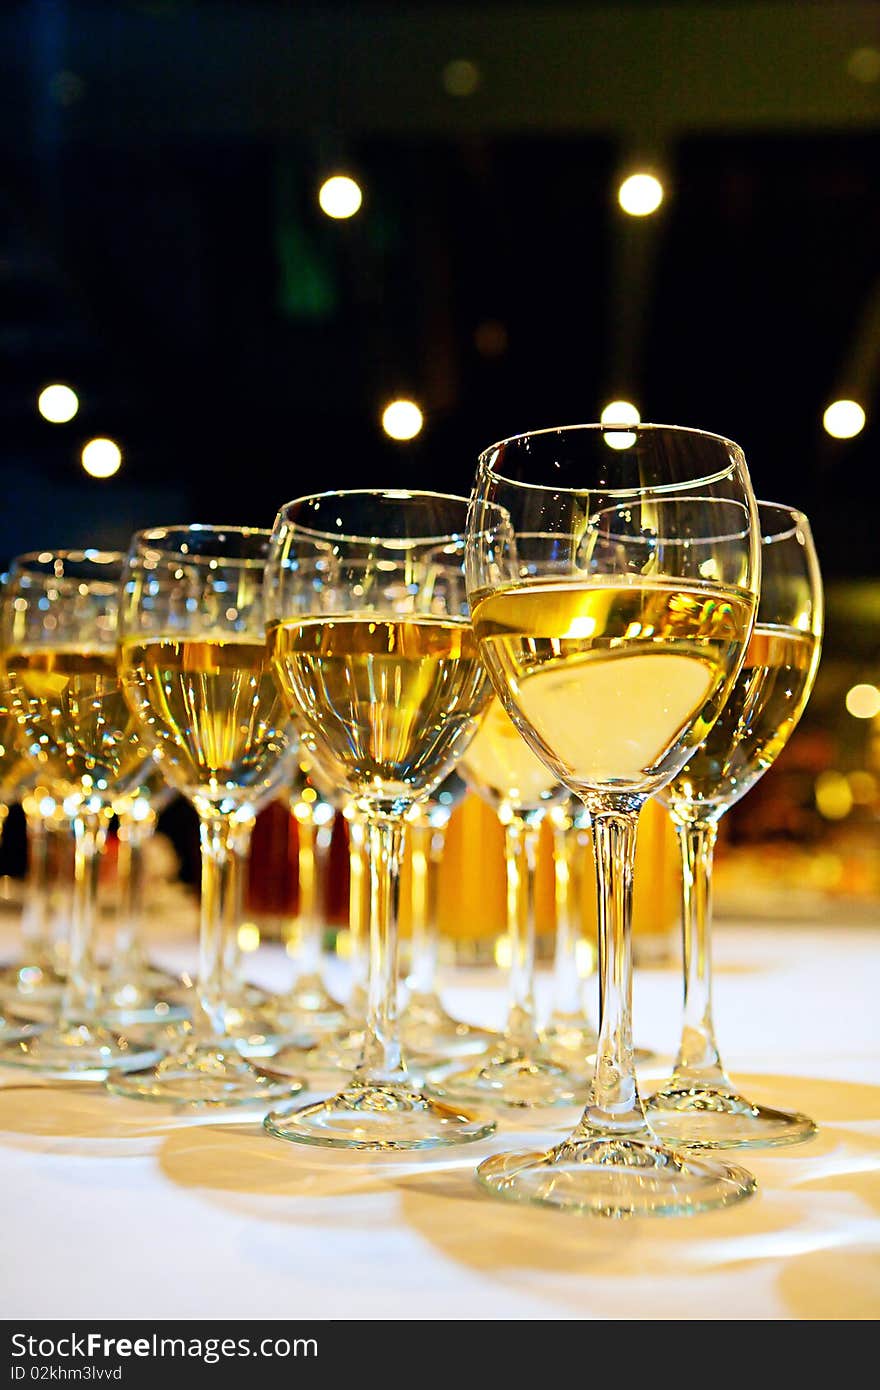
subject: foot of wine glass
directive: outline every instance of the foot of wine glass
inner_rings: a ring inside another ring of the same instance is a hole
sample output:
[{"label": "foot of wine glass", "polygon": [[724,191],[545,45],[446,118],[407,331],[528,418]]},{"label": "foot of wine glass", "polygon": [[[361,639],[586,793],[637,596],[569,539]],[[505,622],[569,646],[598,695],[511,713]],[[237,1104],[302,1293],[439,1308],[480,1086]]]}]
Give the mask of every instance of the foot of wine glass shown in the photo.
[{"label": "foot of wine glass", "polygon": [[440,868],[445,846],[446,826],[415,822],[408,826],[411,852],[411,965],[407,983],[408,994],[401,1018],[401,1039],[410,1061],[436,1062],[441,1059],[480,1054],[491,1044],[495,1035],[490,1031],[457,1019],[446,1010],[436,985],[439,950],[438,894]]},{"label": "foot of wine glass", "polygon": [[457,1102],[471,1100],[520,1107],[574,1105],[583,1090],[583,1081],[552,1058],[539,1040],[535,1018],[534,976],[535,970],[535,879],[539,823],[531,813],[515,813],[505,826],[508,938],[510,955],[508,1020],[504,1033],[465,1067],[445,1067],[430,1071],[428,1080],[430,1092]]},{"label": "foot of wine glass", "polygon": [[741,1168],[669,1149],[649,1127],[637,1088],[633,1063],[631,1008],[632,970],[631,921],[632,878],[639,799],[620,797],[610,808],[607,802],[590,805],[597,863],[602,1001],[596,1069],[583,1117],[570,1136],[546,1152],[502,1153],[480,1164],[477,1176],[482,1185],[497,1196],[569,1211],[613,1217],[685,1214],[726,1205],[749,1196],[756,1188],[754,1177]]},{"label": "foot of wine glass", "polygon": [[198,1005],[192,1024],[181,1025],[176,1034],[177,1045],[151,1067],[134,1073],[112,1073],[107,1079],[108,1090],[128,1098],[204,1108],[267,1103],[296,1094],[304,1087],[297,1078],[273,1079],[258,1072],[242,1054],[236,1038],[227,1031],[227,1006],[225,998],[226,944],[231,933],[236,932],[240,921],[238,861],[248,826],[230,824],[229,817],[204,813],[199,817],[202,855],[202,884],[199,973],[197,987]]},{"label": "foot of wine glass", "polygon": [[717,825],[715,821],[675,822],[683,861],[683,902],[684,1016],[681,1042],[672,1075],[647,1102],[647,1110],[653,1130],[674,1145],[706,1149],[781,1146],[808,1140],[816,1131],[816,1124],[804,1114],[773,1109],[752,1102],[738,1091],[724,1069],[715,1039],[711,991],[711,876]]},{"label": "foot of wine glass", "polygon": [[358,1068],[344,1089],[330,1098],[303,1108],[271,1112],[263,1125],[274,1136],[296,1142],[338,1148],[380,1151],[416,1150],[479,1140],[494,1132],[494,1121],[438,1100],[419,1089],[407,1069],[400,1045],[397,1012],[398,970],[399,877],[405,830],[401,817],[374,816],[368,829],[371,894],[371,948],[368,1011],[363,1052]]},{"label": "foot of wine glass", "polygon": [[35,1033],[0,1047],[0,1060],[3,1064],[21,1066],[58,1079],[102,1080],[110,1067],[125,1068],[142,1064],[152,1055],[149,1048],[135,1043],[102,1023],[99,974],[94,957],[95,923],[100,856],[106,840],[107,814],[105,808],[93,808],[86,804],[79,807],[73,819],[75,842],[75,878],[67,977],[56,1021]]}]

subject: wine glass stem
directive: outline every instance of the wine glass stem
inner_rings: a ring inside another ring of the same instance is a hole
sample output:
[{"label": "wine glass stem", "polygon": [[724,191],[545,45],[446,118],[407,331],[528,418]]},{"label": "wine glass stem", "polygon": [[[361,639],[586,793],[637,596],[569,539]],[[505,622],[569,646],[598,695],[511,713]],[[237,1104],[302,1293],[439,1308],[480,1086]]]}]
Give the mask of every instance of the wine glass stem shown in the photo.
[{"label": "wine glass stem", "polygon": [[298,876],[299,896],[298,919],[298,947],[296,957],[295,985],[320,975],[326,864],[329,853],[330,835],[323,833],[331,827],[318,827],[309,813],[302,818],[297,817],[298,840]]},{"label": "wine glass stem", "polygon": [[438,909],[439,874],[446,838],[446,827],[416,824],[409,827],[412,883],[411,897],[412,907],[411,930],[411,967],[408,982],[411,1001],[434,998],[437,990],[437,971],[439,951],[439,932]]},{"label": "wine glass stem", "polygon": [[348,821],[349,855],[349,909],[350,959],[352,986],[347,1008],[349,1015],[359,1023],[363,1021],[366,1010],[369,955],[368,950],[369,915],[369,870],[365,840],[365,827],[362,822],[353,819]]},{"label": "wine glass stem", "polygon": [[538,827],[515,815],[505,826],[505,857],[507,888],[507,925],[510,960],[508,984],[509,995],[507,1029],[508,1039],[519,1047],[530,1048],[536,1041],[534,982],[535,956],[535,887],[538,835]]},{"label": "wine glass stem", "polygon": [[32,810],[27,816],[27,874],[24,911],[22,917],[23,957],[25,964],[37,966],[44,970],[52,968],[52,954],[49,912],[50,875],[49,834],[43,816]]},{"label": "wine glass stem", "polygon": [[240,924],[243,872],[252,825],[232,824],[226,816],[206,814],[200,817],[202,868],[199,965],[197,992],[203,1020],[211,1037],[219,1042],[227,1037],[226,1014],[229,977],[235,968],[237,932]]},{"label": "wine glass stem", "polygon": [[66,982],[61,1007],[61,1017],[64,1022],[92,1023],[96,1018],[100,996],[100,983],[95,956],[97,901],[101,855],[106,841],[107,823],[104,814],[80,807],[73,819],[75,855],[74,860],[74,885]]},{"label": "wine glass stem", "polygon": [[600,979],[600,1023],[594,1080],[583,1116],[573,1136],[573,1140],[602,1136],[653,1140],[637,1088],[633,1060],[632,1019],[632,953],[631,926],[633,874],[639,802],[624,800],[614,808],[590,805],[597,876]]},{"label": "wine glass stem", "polygon": [[145,876],[145,846],[155,827],[155,815],[136,821],[130,814],[124,813],[119,817],[117,870],[119,911],[111,974],[115,979],[130,981],[135,979],[144,965],[142,931],[143,927]]},{"label": "wine glass stem", "polygon": [[730,1085],[723,1069],[715,1039],[712,1015],[711,977],[711,880],[717,825],[714,821],[681,822],[675,821],[681,855],[683,887],[682,915],[684,977],[684,1012],[681,1042],[675,1066],[675,1079],[690,1084]]},{"label": "wine glass stem", "polygon": [[556,925],[553,976],[553,1016],[561,1019],[585,1016],[584,985],[579,969],[578,948],[580,939],[579,914],[581,899],[583,847],[586,833],[571,825],[553,824]]},{"label": "wine glass stem", "polygon": [[405,1082],[407,1075],[401,1051],[398,1022],[398,962],[400,875],[405,839],[405,825],[400,817],[373,814],[367,822],[367,840],[370,880],[370,959],[366,1031],[363,1056],[355,1076],[358,1083],[376,1085]]}]

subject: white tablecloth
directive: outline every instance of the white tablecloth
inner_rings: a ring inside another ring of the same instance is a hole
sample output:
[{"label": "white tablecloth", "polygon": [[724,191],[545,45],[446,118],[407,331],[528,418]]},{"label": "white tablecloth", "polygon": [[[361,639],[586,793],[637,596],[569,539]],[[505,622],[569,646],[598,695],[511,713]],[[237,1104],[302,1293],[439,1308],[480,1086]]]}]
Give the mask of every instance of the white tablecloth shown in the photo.
[{"label": "white tablecloth", "polygon": [[[809,929],[753,927],[717,931],[717,1022],[726,1062],[755,1098],[808,1111],[821,1123],[821,1134],[807,1145],[738,1157],[759,1177],[759,1195],[733,1209],[689,1218],[614,1222],[517,1207],[484,1195],[473,1180],[474,1163],[489,1153],[523,1144],[522,1121],[506,1122],[493,1140],[419,1157],[378,1158],[305,1148],[272,1139],[253,1121],[184,1118],[162,1108],[109,1097],[97,1087],[46,1085],[8,1069],[0,1073],[0,1191],[3,1203],[2,1314],[7,1318],[195,1318],[424,1317],[433,1319],[730,1318],[866,1318],[880,1315],[880,932],[867,927]],[[638,1041],[669,1052],[675,1044],[680,988],[676,969],[638,971],[635,1004]],[[476,1021],[498,1021],[502,1010],[501,984],[488,972],[449,976],[448,1003]],[[528,1146],[556,1137],[575,1115],[545,1112],[525,1136]],[[284,974],[269,955],[253,972],[264,983]],[[183,956],[169,949],[165,962],[181,964]]]}]

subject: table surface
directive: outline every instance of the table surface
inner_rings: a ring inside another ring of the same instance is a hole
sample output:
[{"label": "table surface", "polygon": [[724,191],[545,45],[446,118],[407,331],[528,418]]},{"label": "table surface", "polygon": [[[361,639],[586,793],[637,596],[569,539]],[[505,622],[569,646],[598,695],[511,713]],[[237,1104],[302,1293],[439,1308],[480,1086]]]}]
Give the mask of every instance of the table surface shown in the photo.
[{"label": "table surface", "polygon": [[[815,1140],[789,1149],[738,1156],[758,1176],[759,1194],[735,1208],[682,1219],[613,1221],[508,1205],[481,1192],[473,1177],[475,1162],[493,1151],[556,1140],[577,1114],[561,1110],[524,1132],[522,1120],[504,1122],[493,1140],[422,1156],[351,1155],[286,1144],[265,1135],[254,1117],[198,1118],[109,1096],[96,1086],[46,1084],[7,1069],[0,1072],[0,1191],[3,1195],[3,1314],[5,1318],[424,1318],[437,1319],[874,1318],[880,1313],[880,931],[867,927],[751,926],[717,930],[716,1023],[727,1065],[755,1099],[808,1111],[822,1126]],[[636,972],[636,1040],[661,1050],[674,1048],[681,991],[677,970],[673,967]],[[498,1022],[503,1011],[502,982],[489,971],[448,975],[447,1003],[473,1021]],[[252,972],[261,983],[282,982],[284,963],[267,952]],[[184,964],[185,952],[171,943],[161,954],[166,964]]]}]

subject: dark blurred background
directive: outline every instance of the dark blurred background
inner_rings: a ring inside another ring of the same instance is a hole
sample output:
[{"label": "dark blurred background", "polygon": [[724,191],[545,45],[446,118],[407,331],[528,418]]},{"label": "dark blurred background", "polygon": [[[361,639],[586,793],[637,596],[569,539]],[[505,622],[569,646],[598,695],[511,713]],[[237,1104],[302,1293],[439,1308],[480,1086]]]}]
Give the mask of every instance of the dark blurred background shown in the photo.
[{"label": "dark blurred background", "polygon": [[[802,505],[812,518],[830,595],[826,657],[808,718],[775,772],[730,819],[732,836],[832,846],[847,890],[846,836],[866,845],[872,891],[880,891],[874,848],[880,769],[877,716],[847,713],[847,691],[880,682],[877,419],[880,342],[880,8],[872,2],[509,4],[227,3],[6,2],[0,17],[0,486],[0,558],[48,545],[123,545],[134,527],[182,520],[270,523],[279,504],[301,492],[346,485],[416,484],[468,490],[478,450],[498,437],[529,428],[594,419],[611,399],[634,402],[644,419],[707,427],[743,444],[759,495]],[[661,180],[664,198],[654,215],[628,216],[617,202],[621,179],[638,170]],[[363,203],[347,220],[325,215],[317,195],[332,174],[356,180]],[[424,423],[413,439],[396,442],[382,430],[383,409],[397,397],[417,403]],[[67,423],[49,423],[37,410],[39,392],[53,382],[75,390],[79,409]],[[80,452],[93,436],[116,442],[122,465],[102,480],[85,473]],[[822,416],[835,399],[861,405],[865,426],[850,438],[832,438]]]}]

